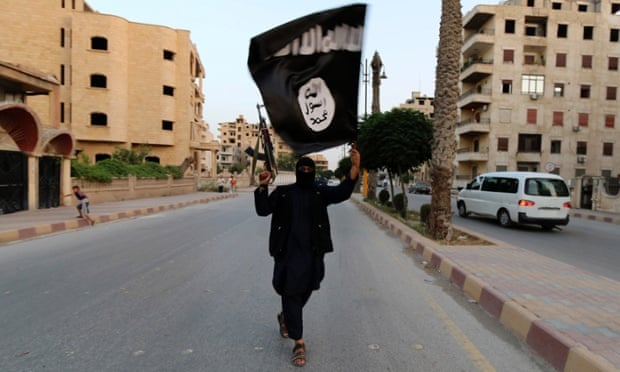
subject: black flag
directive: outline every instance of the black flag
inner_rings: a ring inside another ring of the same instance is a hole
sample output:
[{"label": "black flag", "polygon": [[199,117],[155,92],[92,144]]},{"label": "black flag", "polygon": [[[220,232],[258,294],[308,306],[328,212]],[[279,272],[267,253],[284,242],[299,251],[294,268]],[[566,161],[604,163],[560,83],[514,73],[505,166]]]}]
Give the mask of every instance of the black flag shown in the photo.
[{"label": "black flag", "polygon": [[346,143],[356,139],[358,122],[357,113],[359,78],[366,4],[354,4],[347,6],[311,14],[279,26],[254,37],[250,41],[248,64],[249,70],[261,93],[265,107],[274,130],[296,153],[303,154],[319,151]]}]

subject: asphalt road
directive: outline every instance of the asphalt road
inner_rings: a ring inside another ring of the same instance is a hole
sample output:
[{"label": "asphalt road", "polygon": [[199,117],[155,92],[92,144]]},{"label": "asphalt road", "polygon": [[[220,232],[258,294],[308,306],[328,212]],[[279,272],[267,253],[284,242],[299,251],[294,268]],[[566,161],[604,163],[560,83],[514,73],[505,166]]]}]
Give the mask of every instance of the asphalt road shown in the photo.
[{"label": "asphalt road", "polygon": [[[0,247],[0,371],[269,371],[298,370],[289,363],[293,341],[279,337],[276,319],[280,304],[270,285],[272,264],[266,250],[269,219],[255,216],[250,193],[235,198],[134,219],[113,222]],[[548,365],[536,357],[498,323],[438,274],[425,271],[418,256],[409,251],[398,238],[379,228],[351,202],[329,207],[336,251],[326,257],[327,273],[321,291],[315,292],[305,310],[305,336],[308,347],[308,371],[552,371]]]},{"label": "asphalt road", "polygon": [[[453,199],[453,215],[452,222],[457,227],[461,226],[489,237],[503,241],[515,246],[521,247],[585,270],[620,281],[620,244],[620,230],[617,225],[603,222],[577,218],[572,218],[568,225],[552,231],[544,231],[538,226],[529,226],[519,225],[506,228],[501,227],[495,219],[484,218],[471,215],[465,218],[459,216]],[[409,205],[410,209],[418,211],[421,204],[430,203],[430,195],[420,195],[408,194]]]}]

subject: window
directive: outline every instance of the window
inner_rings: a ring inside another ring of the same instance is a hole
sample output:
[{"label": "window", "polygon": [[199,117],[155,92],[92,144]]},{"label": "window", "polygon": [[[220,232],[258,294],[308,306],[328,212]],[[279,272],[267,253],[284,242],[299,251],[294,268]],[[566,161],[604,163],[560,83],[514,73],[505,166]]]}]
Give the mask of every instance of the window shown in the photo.
[{"label": "window", "polygon": [[541,150],[541,134],[519,134],[519,138],[518,151],[521,152],[528,152],[526,153],[538,152],[538,154]]},{"label": "window", "polygon": [[594,27],[592,26],[584,26],[583,29],[583,40],[592,40],[593,38],[593,33]]},{"label": "window", "polygon": [[511,117],[512,119],[512,110],[509,108],[500,108],[499,113],[499,117],[500,123],[510,123],[512,122]]},{"label": "window", "polygon": [[607,142],[603,143],[603,156],[613,156],[613,143],[610,143]]},{"label": "window", "polygon": [[591,89],[590,85],[585,84],[581,84],[583,85],[580,85],[580,98],[590,98],[590,93]]},{"label": "window", "polygon": [[65,46],[65,30],[66,29],[62,28],[60,30],[60,46],[64,48]]},{"label": "window", "polygon": [[563,97],[564,95],[564,83],[554,83],[554,97]]},{"label": "window", "polygon": [[544,76],[540,75],[523,75],[521,85],[521,93],[526,94],[536,93],[542,95],[544,88]]},{"label": "window", "polygon": [[91,40],[91,49],[96,50],[102,50],[107,51],[108,49],[108,42],[106,38],[100,37],[92,37]]},{"label": "window", "polygon": [[498,138],[497,147],[497,151],[500,152],[508,152],[509,138],[504,137],[500,137]]},{"label": "window", "polygon": [[65,85],[65,66],[66,65],[62,64],[60,66],[60,83],[61,85]]},{"label": "window", "polygon": [[508,34],[514,34],[515,32],[516,27],[515,26],[515,20],[511,20],[507,19],[506,21],[505,19],[505,33]]},{"label": "window", "polygon": [[166,120],[162,120],[162,130],[172,131],[173,129],[173,122],[171,121]]},{"label": "window", "polygon": [[588,6],[585,4],[579,4],[578,7],[578,11],[581,12],[587,12]]},{"label": "window", "polygon": [[510,64],[514,63],[514,50],[510,49],[507,49],[503,51],[503,63],[510,63]]},{"label": "window", "polygon": [[525,27],[525,35],[528,36],[537,36],[537,25],[533,24],[526,24]]},{"label": "window", "polygon": [[95,163],[105,160],[111,159],[112,158],[110,154],[102,153],[100,153],[95,155]]},{"label": "window", "polygon": [[605,114],[605,128],[615,128],[615,115],[611,114],[607,114],[606,116]]},{"label": "window", "polygon": [[525,55],[524,56],[524,64],[527,65],[534,65],[535,63],[535,55],[529,54]]},{"label": "window", "polygon": [[175,53],[171,51],[167,50],[164,50],[163,53],[163,58],[166,60],[170,60],[170,61],[174,60]]},{"label": "window", "polygon": [[579,155],[587,155],[587,142],[585,141],[577,141],[576,153]]},{"label": "window", "polygon": [[591,69],[592,67],[592,55],[582,55],[582,68]]},{"label": "window", "polygon": [[561,152],[561,140],[551,140],[550,151],[550,153],[555,154],[560,154]]},{"label": "window", "polygon": [[578,113],[578,125],[582,127],[587,127],[589,124],[589,114],[587,113]]},{"label": "window", "polygon": [[527,0],[527,6],[530,7],[534,7],[535,5],[535,0]]},{"label": "window", "polygon": [[556,67],[566,67],[566,60],[567,54],[565,53],[557,53],[556,56]]},{"label": "window", "polygon": [[145,162],[150,162],[160,164],[160,158],[156,156],[147,156],[144,158]]},{"label": "window", "polygon": [[568,36],[568,25],[566,24],[558,24],[557,33],[557,37],[560,38],[567,38]]},{"label": "window", "polygon": [[618,29],[612,29],[614,28],[610,29],[610,42],[618,42],[620,38],[620,30]]},{"label": "window", "polygon": [[163,88],[163,94],[166,95],[170,96],[174,96],[174,88],[170,86],[164,85]]},{"label": "window", "polygon": [[611,5],[611,14],[616,15],[620,15],[620,3],[616,2],[613,2]]},{"label": "window", "polygon": [[557,2],[553,2],[552,5],[552,9],[555,10],[561,10],[562,8],[562,3]]},{"label": "window", "polygon": [[107,86],[107,79],[105,75],[97,74],[92,74],[90,77],[90,87],[102,88],[106,88]]},{"label": "window", "polygon": [[613,86],[609,86],[607,87],[606,88],[606,100],[616,100],[617,92],[617,87]]},{"label": "window", "polygon": [[512,92],[512,80],[503,80],[502,83],[502,93],[505,94],[511,94]]},{"label": "window", "polygon": [[527,109],[527,116],[526,121],[527,119],[527,124],[537,124],[537,109]]},{"label": "window", "polygon": [[107,115],[103,113],[94,112],[90,114],[90,121],[91,125],[98,126],[107,126]]},{"label": "window", "polygon": [[561,111],[554,111],[553,114],[552,125],[555,126],[563,126],[564,122],[563,112]]},{"label": "window", "polygon": [[60,123],[64,123],[65,121],[65,104],[64,102],[60,102],[60,110],[59,108],[60,114]]},{"label": "window", "polygon": [[617,71],[618,69],[618,57],[608,57],[608,70],[613,71]]}]

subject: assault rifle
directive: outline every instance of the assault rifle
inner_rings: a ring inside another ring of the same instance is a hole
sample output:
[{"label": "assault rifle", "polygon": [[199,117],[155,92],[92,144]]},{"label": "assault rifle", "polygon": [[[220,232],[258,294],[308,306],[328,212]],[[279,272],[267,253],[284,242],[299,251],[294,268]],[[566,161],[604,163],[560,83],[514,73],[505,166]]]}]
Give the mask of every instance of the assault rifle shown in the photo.
[{"label": "assault rifle", "polygon": [[[273,147],[270,134],[265,119],[261,113],[261,109],[262,105],[258,104],[256,106],[258,111],[259,123],[259,136],[258,136],[255,148],[248,147],[244,152],[253,158],[252,167],[252,180],[254,180],[257,160],[264,161],[265,169],[271,172],[271,182],[274,181],[277,174],[277,168],[273,152]],[[259,152],[260,147],[262,147],[263,153]]]}]

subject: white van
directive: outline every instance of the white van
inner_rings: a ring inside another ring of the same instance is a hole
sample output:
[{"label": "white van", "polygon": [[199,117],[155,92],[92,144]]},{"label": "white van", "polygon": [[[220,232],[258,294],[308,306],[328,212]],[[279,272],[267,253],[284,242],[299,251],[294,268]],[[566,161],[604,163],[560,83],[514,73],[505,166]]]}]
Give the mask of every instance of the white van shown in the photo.
[{"label": "white van", "polygon": [[569,221],[570,199],[570,192],[566,183],[560,176],[546,173],[528,172],[493,172],[479,175],[469,183],[464,189],[460,190],[457,199],[458,214],[462,217],[466,217],[470,214],[496,218],[502,226],[506,227],[516,223],[541,225],[543,229],[550,230],[559,225],[567,225]]}]

